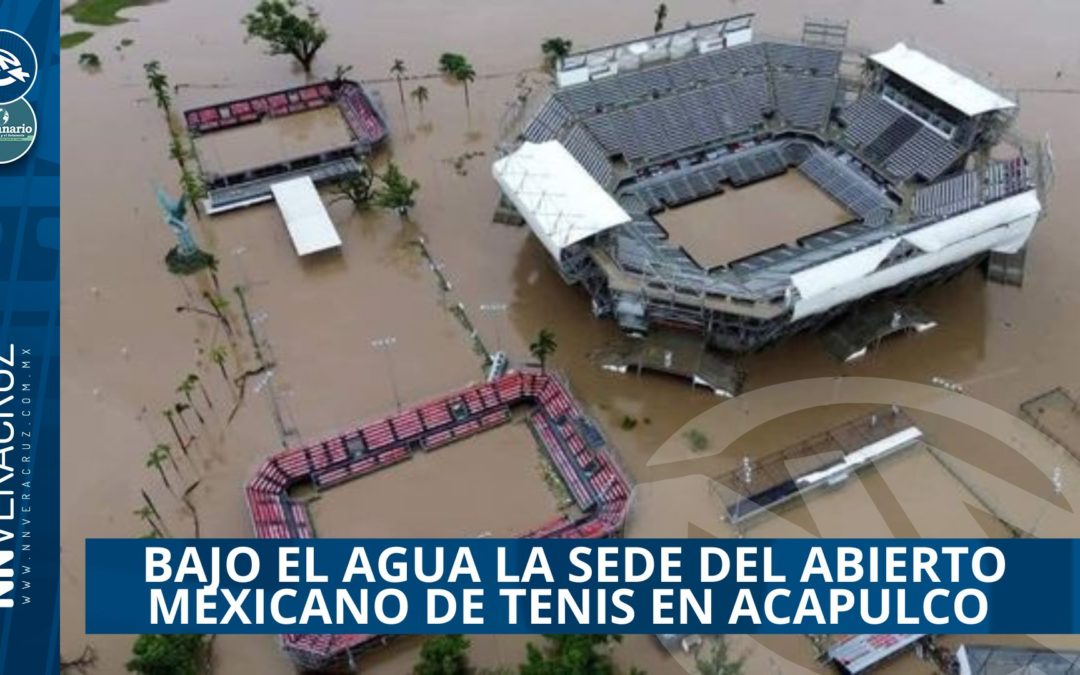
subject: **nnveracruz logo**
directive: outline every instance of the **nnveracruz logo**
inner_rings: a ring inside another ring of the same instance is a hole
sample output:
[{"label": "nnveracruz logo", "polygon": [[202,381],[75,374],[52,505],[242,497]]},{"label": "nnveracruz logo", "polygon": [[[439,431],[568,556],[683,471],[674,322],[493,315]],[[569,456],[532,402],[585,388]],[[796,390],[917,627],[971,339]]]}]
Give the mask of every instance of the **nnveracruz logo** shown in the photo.
[{"label": "nnveracruz logo", "polygon": [[36,54],[27,40],[17,33],[6,29],[0,29],[0,105],[6,105],[24,97],[31,89],[36,79],[38,65]]},{"label": "nnveracruz logo", "polygon": [[24,156],[32,146],[36,137],[37,127],[36,115],[32,107],[25,100],[22,99],[0,106],[0,164],[6,164],[14,161]]}]

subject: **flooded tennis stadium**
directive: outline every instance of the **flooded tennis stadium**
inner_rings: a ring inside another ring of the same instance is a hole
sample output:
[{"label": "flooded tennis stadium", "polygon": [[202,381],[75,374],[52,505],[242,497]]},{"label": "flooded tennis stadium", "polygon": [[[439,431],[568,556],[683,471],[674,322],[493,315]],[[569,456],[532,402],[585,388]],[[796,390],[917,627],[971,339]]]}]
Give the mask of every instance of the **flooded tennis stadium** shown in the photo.
[{"label": "flooded tennis stadium", "polygon": [[[508,157],[529,162],[520,133],[552,97],[553,74],[542,67],[541,42],[564,35],[578,52],[652,35],[656,2],[535,3],[522,0],[315,2],[330,33],[310,75],[246,38],[241,19],[255,4],[248,0],[167,0],[123,10],[127,22],[100,28],[78,48],[62,51],[64,164],[62,247],[62,656],[70,659],[92,644],[100,673],[123,673],[133,638],[84,634],[83,538],[145,536],[255,537],[246,492],[272,457],[342,434],[344,454],[323,464],[310,455],[296,475],[317,482],[398,445],[349,446],[350,432],[488,382],[487,355],[505,353],[511,373],[540,373],[531,349],[543,329],[558,343],[545,364],[577,413],[562,432],[543,416],[526,425],[520,411],[473,436],[488,408],[463,412],[449,402],[448,417],[411,436],[394,420],[392,438],[416,456],[323,492],[305,507],[317,536],[519,536],[558,518],[609,526],[607,507],[616,502],[623,536],[740,537],[1077,536],[1076,497],[1080,496],[1080,397],[1078,243],[1071,217],[1080,162],[1080,63],[1074,40],[1080,5],[1063,3],[740,0],[668,2],[667,31],[753,13],[754,44],[798,44],[808,16],[847,21],[847,53],[888,55],[900,41],[986,83],[1017,106],[1009,133],[1052,153],[1054,186],[1038,203],[1042,213],[1021,253],[998,241],[1002,284],[967,259],[942,263],[942,275],[921,276],[904,297],[937,325],[873,339],[862,358],[844,363],[824,348],[818,318],[836,319],[850,299],[821,290],[821,275],[777,274],[786,263],[871,242],[885,228],[900,228],[916,250],[884,252],[873,263],[902,266],[945,245],[911,226],[921,218],[957,217],[1034,192],[1035,173],[1016,168],[1036,155],[995,150],[964,164],[906,169],[882,139],[835,154],[859,122],[806,134],[801,115],[842,116],[835,89],[810,113],[780,93],[801,85],[777,49],[739,71],[777,93],[755,138],[653,164],[655,134],[617,135],[619,121],[606,108],[584,105],[561,119],[557,141],[604,133],[623,146],[592,166],[599,191],[585,196],[632,219],[578,248],[536,236],[545,214],[524,212],[529,196],[507,195]],[[363,99],[335,87],[312,109],[244,126],[194,134],[204,178],[281,165],[275,176],[295,177],[295,160],[352,148],[358,128],[385,123],[389,135],[363,147],[378,174],[392,163],[421,185],[406,216],[374,206],[360,211],[318,180],[329,226],[341,243],[303,257],[290,214],[269,200],[189,219],[199,247],[217,258],[215,274],[172,275],[163,259],[177,241],[163,220],[154,190],[179,191],[166,123],[146,85],[144,64],[157,59],[170,79],[175,128],[185,130],[184,113],[335,82],[339,64]],[[694,378],[694,367],[602,369],[595,357],[628,334],[697,348],[739,372],[742,394],[730,400]],[[728,643],[751,673],[824,673],[846,642],[803,636],[733,636]],[[296,673],[277,636],[217,636],[212,647],[215,672]],[[628,636],[615,648],[616,663],[654,673],[695,672],[691,652],[651,636]],[[891,674],[941,672],[941,658],[972,639],[940,635],[932,645],[908,645],[878,671]],[[411,673],[422,639],[403,638],[357,656],[364,673]],[[520,663],[529,636],[475,636],[469,655],[478,668]],[[831,431],[862,423],[867,439],[890,438],[893,406],[920,432],[879,456]],[[921,116],[890,98],[886,126],[904,143],[949,122]],[[607,477],[626,475],[629,498],[573,462],[578,442],[610,451]],[[692,290],[651,287],[650,265],[681,245],[691,256],[672,263]],[[477,72],[467,90],[437,72],[442,52],[465,53]],[[975,643],[1078,649],[1072,636],[983,636]],[[742,519],[739,492],[784,496],[767,512]],[[654,234],[659,245],[633,267],[625,240]],[[549,466],[544,432],[569,453],[570,469]],[[737,186],[740,159],[752,159],[764,181]],[[514,212],[528,227],[492,221],[515,197]],[[79,65],[80,51],[100,54],[100,68]],[[826,451],[797,449],[814,438],[832,439]],[[657,111],[676,95],[644,92]],[[860,63],[845,56],[836,72],[858,72]],[[869,168],[847,183],[855,155]],[[694,193],[718,166],[726,177]],[[400,84],[390,69],[397,58],[407,66]],[[64,15],[61,33],[84,28]],[[705,95],[711,83],[677,95]],[[549,404],[542,391],[519,394]]]}]

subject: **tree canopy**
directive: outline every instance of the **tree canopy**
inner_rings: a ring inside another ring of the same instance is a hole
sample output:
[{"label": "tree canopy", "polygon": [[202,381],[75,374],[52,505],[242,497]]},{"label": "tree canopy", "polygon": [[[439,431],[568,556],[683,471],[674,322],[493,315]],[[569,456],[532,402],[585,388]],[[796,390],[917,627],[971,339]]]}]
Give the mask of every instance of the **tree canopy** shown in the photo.
[{"label": "tree canopy", "polygon": [[306,73],[310,73],[312,64],[316,54],[328,38],[328,33],[321,23],[320,16],[316,9],[310,5],[300,6],[299,0],[260,0],[253,11],[246,15],[243,20],[249,38],[256,38],[266,42],[270,55],[292,55],[300,64]]},{"label": "tree canopy", "polygon": [[409,209],[415,206],[415,193],[421,186],[416,180],[408,178],[395,163],[390,162],[386,170],[379,178],[382,184],[375,196],[375,200],[378,205],[384,208],[397,211],[402,216],[407,215]]},{"label": "tree canopy", "polygon": [[466,57],[460,54],[447,52],[441,55],[439,61],[439,67],[441,72],[448,75],[452,75],[464,65],[468,64]]},{"label": "tree canopy", "polygon": [[463,85],[466,108],[470,105],[468,84],[475,80],[476,72],[465,56],[455,53],[442,53],[439,62],[439,68],[442,73]]},{"label": "tree canopy", "polygon": [[542,648],[530,642],[527,646],[526,661],[518,667],[520,675],[564,675],[571,672],[577,675],[615,675],[618,671],[613,662],[610,651],[614,644],[621,641],[621,636],[615,635],[548,635],[544,636],[546,643]]},{"label": "tree canopy", "polygon": [[561,37],[552,37],[544,40],[541,45],[541,51],[545,58],[545,61],[548,67],[554,68],[560,58],[564,57],[570,53],[573,44],[571,40]]},{"label": "tree canopy", "polygon": [[344,199],[350,201],[358,209],[364,209],[368,207],[374,197],[373,182],[374,175],[368,162],[361,162],[357,172],[346,177],[332,188],[334,195],[332,202],[336,202]]},{"label": "tree canopy", "polygon": [[426,641],[420,649],[420,661],[414,666],[414,675],[467,675],[473,671],[469,665],[468,652],[470,641],[461,635],[445,635],[434,637]]},{"label": "tree canopy", "polygon": [[713,643],[707,655],[703,656],[699,654],[696,660],[696,665],[699,675],[742,675],[744,671],[744,658],[732,658],[729,653],[729,649],[725,639],[721,637]]},{"label": "tree canopy", "polygon": [[126,663],[127,671],[141,675],[198,675],[203,672],[207,646],[203,635],[171,635],[150,634],[138,636],[133,647],[133,658]]},{"label": "tree canopy", "polygon": [[554,354],[558,346],[553,332],[547,328],[543,328],[538,333],[536,338],[529,346],[530,353],[539,360],[542,370],[546,370],[547,359]]}]

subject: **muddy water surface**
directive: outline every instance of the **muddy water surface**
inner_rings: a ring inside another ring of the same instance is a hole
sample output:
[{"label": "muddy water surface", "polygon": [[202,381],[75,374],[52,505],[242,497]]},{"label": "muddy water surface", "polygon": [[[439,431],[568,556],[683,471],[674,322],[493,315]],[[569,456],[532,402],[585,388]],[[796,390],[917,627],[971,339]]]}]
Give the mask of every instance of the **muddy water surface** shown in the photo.
[{"label": "muddy water surface", "polygon": [[[565,34],[581,48],[651,30],[653,2],[590,0],[572,3],[402,0],[319,2],[332,36],[316,63],[322,77],[338,63],[355,65],[355,77],[386,80],[374,85],[390,117],[394,137],[379,161],[391,157],[423,185],[410,222],[337,203],[329,209],[345,243],[340,254],[297,261],[274,207],[262,206],[198,224],[199,241],[221,259],[220,280],[234,337],[211,316],[175,311],[213,287],[208,279],[178,281],[160,262],[172,242],[153,201],[152,184],[176,185],[163,120],[146,93],[141,64],[158,58],[178,89],[175,105],[183,108],[300,84],[303,76],[243,38],[240,17],[252,4],[246,0],[175,0],[127,11],[136,21],[103,30],[77,51],[97,51],[105,63],[97,75],[79,69],[76,52],[64,52],[63,160],[63,500],[62,653],[75,655],[88,641],[98,647],[100,673],[122,673],[131,638],[83,635],[82,540],[88,536],[139,536],[148,529],[133,514],[146,488],[173,535],[191,535],[195,524],[144,460],[156,441],[178,444],[160,411],[181,399],[175,387],[188,372],[198,372],[215,407],[200,402],[205,423],[184,415],[197,440],[167,475],[176,486],[200,482],[193,493],[203,536],[247,536],[251,531],[239,489],[261,459],[281,444],[269,396],[303,437],[317,436],[393,410],[395,383],[402,400],[418,400],[481,378],[480,361],[446,305],[462,302],[488,342],[500,341],[520,361],[537,329],[549,326],[558,336],[557,366],[603,426],[638,482],[714,475],[746,454],[765,453],[852,416],[850,410],[828,408],[784,417],[750,432],[729,453],[652,468],[647,462],[663,442],[718,401],[675,380],[600,373],[585,357],[617,333],[611,323],[592,318],[585,295],[562,284],[542,249],[524,230],[490,223],[497,196],[489,171],[506,103],[544,77],[534,71],[542,38]],[[841,366],[809,335],[743,360],[751,389],[807,377],[855,375],[923,382],[938,375],[963,384],[968,394],[1011,412],[1021,400],[1057,385],[1077,387],[1080,290],[1075,271],[1080,247],[1074,229],[1080,136],[1075,130],[1080,67],[1074,40],[1080,5],[1065,2],[883,3],[858,0],[691,2],[670,4],[669,25],[755,10],[759,31],[795,35],[804,14],[850,18],[855,42],[877,49],[913,40],[982,70],[1021,93],[1020,130],[1054,139],[1058,188],[1031,245],[1024,289],[987,286],[976,272],[920,294],[918,303],[941,323],[927,334],[887,342],[859,364]],[[920,466],[895,472],[903,485],[877,484],[866,508],[843,508],[844,492],[827,496],[813,522],[822,532],[872,531],[884,521],[889,533],[902,532],[938,500],[967,494],[935,477],[933,494],[919,487]],[[1070,459],[1038,450],[1026,458],[959,425],[924,417],[934,445],[982,469],[977,488],[1022,466],[1026,482],[1047,495],[1052,466]],[[250,380],[243,403],[229,422],[235,392],[205,353],[215,344],[229,347],[229,377],[256,363],[232,286],[244,283],[274,364],[273,391]],[[461,88],[430,76],[421,81],[432,93],[424,109],[402,105],[387,69],[402,57],[415,77],[428,75],[442,51],[466,52],[479,72],[467,111]],[[217,672],[291,673],[272,637],[220,637],[215,644]],[[816,668],[808,641],[798,637],[743,641],[756,674]],[[628,637],[618,657],[654,672],[682,672],[650,637]],[[515,663],[522,656],[525,638],[477,638],[472,652],[479,664]],[[407,673],[416,655],[415,639],[364,660],[369,672]],[[1029,510],[1023,518],[1040,517],[1037,532],[1080,533],[1069,513]],[[411,241],[424,236],[454,286],[443,294]],[[933,525],[935,534],[969,533],[968,509],[951,509]],[[635,509],[642,522],[679,516],[673,496]],[[927,665],[902,661],[887,672],[928,672]],[[506,313],[480,314],[479,304],[504,302]],[[391,352],[373,350],[371,341],[394,335]],[[640,420],[632,431],[619,427],[626,414]],[[136,42],[119,53],[111,48],[124,37]],[[467,466],[447,466],[465,481]],[[431,508],[419,499],[407,508]]]},{"label": "muddy water surface", "polygon": [[798,171],[789,170],[780,176],[745,187],[726,189],[723,194],[657,214],[657,219],[674,243],[683,247],[699,265],[710,268],[743,258],[758,252],[786,244],[793,244],[797,239],[851,220],[852,216],[841,206],[822,192]]}]

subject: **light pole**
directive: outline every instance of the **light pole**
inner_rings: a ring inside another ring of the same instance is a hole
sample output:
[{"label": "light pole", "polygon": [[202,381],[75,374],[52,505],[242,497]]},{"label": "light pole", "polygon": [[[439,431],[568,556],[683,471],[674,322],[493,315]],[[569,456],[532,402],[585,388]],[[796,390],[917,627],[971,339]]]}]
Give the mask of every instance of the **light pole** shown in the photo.
[{"label": "light pole", "polygon": [[479,308],[483,312],[487,314],[494,315],[494,319],[496,340],[496,351],[499,352],[503,351],[502,347],[501,326],[501,315],[505,313],[508,307],[506,303],[489,303],[487,304],[481,304]]},{"label": "light pole", "polygon": [[265,391],[271,414],[280,436],[282,447],[288,447],[289,438],[297,434],[296,430],[288,425],[283,414],[274,382],[275,371],[267,370],[255,381],[254,390],[257,394]]},{"label": "light pole", "polygon": [[371,341],[372,347],[384,353],[388,377],[389,377],[392,389],[396,410],[401,412],[401,403],[398,389],[391,355],[390,351],[396,343],[396,337],[392,336],[382,338]]}]

